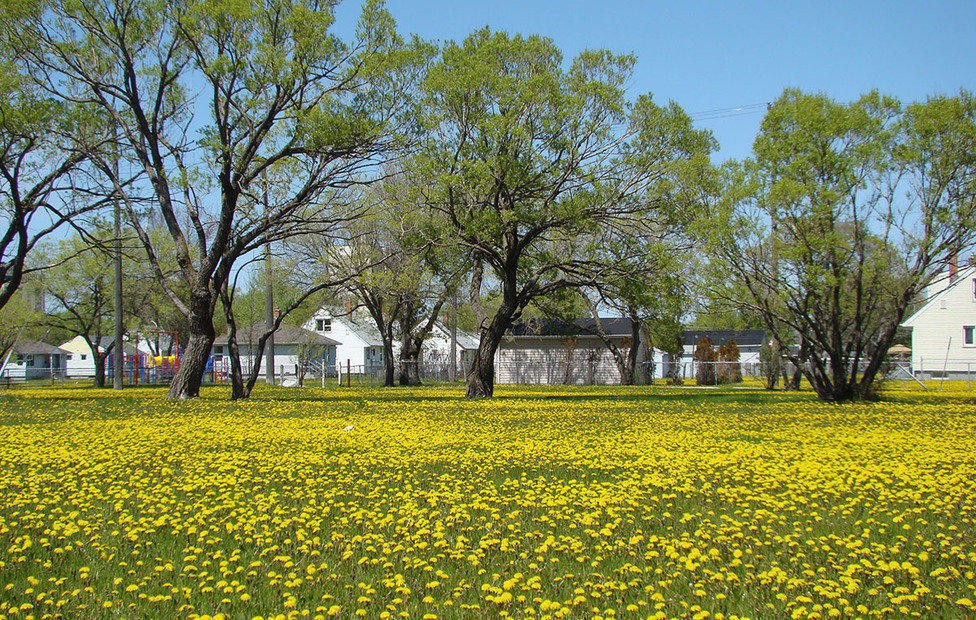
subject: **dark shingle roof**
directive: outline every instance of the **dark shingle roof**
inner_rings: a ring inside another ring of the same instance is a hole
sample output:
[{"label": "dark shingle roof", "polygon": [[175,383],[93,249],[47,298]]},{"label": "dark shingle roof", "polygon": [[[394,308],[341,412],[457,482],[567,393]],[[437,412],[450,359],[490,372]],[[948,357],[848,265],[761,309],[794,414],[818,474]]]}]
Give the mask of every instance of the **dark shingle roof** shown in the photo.
[{"label": "dark shingle roof", "polygon": [[[307,344],[334,345],[339,345],[339,342],[315,332],[295,326],[283,325],[274,333],[275,346]],[[256,343],[266,330],[266,326],[261,323],[239,329],[237,333],[237,340],[239,344]],[[229,337],[229,332],[222,335],[215,340],[214,345],[226,345]]]},{"label": "dark shingle roof", "polygon": [[[597,334],[596,321],[592,318],[583,318],[570,322],[559,319],[550,319],[530,319],[516,323],[508,331],[508,335],[516,337],[567,337],[583,335],[593,335]],[[605,332],[612,337],[629,337],[631,333],[631,322],[630,318],[612,317],[601,317],[600,322]]]},{"label": "dark shingle roof", "polygon": [[[106,351],[113,347],[115,341],[114,336],[103,336],[99,342],[99,347],[104,351]],[[138,348],[132,343],[123,341],[123,346],[125,355],[138,355],[140,352]]]},{"label": "dark shingle roof", "polygon": [[720,346],[726,343],[729,339],[734,339],[737,345],[742,346],[761,346],[767,333],[763,330],[691,330],[683,332],[683,341],[685,345],[695,345],[701,338],[706,337],[711,338],[714,347]]},{"label": "dark shingle roof", "polygon": [[26,340],[14,346],[14,351],[21,355],[42,355],[67,354],[70,352],[55,346],[43,342],[31,340]]}]

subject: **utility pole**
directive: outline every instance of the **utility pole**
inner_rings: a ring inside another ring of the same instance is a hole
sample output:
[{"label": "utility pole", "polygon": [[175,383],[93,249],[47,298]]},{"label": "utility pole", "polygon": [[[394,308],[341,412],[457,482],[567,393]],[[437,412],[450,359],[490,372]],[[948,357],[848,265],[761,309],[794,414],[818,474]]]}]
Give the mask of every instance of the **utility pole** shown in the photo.
[{"label": "utility pole", "polygon": [[[265,312],[266,330],[271,331],[274,326],[275,319],[273,285],[273,267],[270,240],[265,245],[265,265],[266,269],[265,282]],[[275,344],[274,335],[272,332],[266,344],[266,382],[275,385]],[[267,189],[264,191],[264,207],[266,215],[268,211],[268,200]]]},{"label": "utility pole", "polygon": [[124,346],[123,342],[124,328],[122,278],[122,247],[120,191],[119,181],[119,157],[118,126],[113,124],[114,150],[113,166],[114,170],[114,247],[114,293],[115,313],[113,363],[113,389],[118,390],[123,389],[122,375],[124,368]]},{"label": "utility pole", "polygon": [[449,381],[455,382],[457,378],[457,367],[458,363],[457,348],[457,324],[458,302],[458,293],[456,288],[452,296],[451,327],[451,339],[450,362]]}]

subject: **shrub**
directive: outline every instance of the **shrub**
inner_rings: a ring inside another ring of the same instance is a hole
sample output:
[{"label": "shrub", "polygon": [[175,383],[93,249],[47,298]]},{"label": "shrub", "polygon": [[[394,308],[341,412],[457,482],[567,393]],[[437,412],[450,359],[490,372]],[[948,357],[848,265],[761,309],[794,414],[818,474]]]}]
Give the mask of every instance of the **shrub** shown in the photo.
[{"label": "shrub", "polygon": [[759,358],[760,372],[764,378],[767,390],[771,390],[775,389],[778,383],[780,374],[783,372],[782,358],[779,345],[774,339],[766,339],[763,343],[760,352]]},{"label": "shrub", "polygon": [[742,374],[740,362],[740,351],[738,346],[734,339],[730,339],[718,349],[718,360],[723,363],[718,365],[717,372],[717,379],[719,384],[738,383],[742,381]]},{"label": "shrub", "polygon": [[707,337],[703,337],[697,342],[694,357],[696,364],[696,383],[699,385],[716,385],[716,378],[715,363],[717,359],[717,354],[713,346],[712,340]]}]

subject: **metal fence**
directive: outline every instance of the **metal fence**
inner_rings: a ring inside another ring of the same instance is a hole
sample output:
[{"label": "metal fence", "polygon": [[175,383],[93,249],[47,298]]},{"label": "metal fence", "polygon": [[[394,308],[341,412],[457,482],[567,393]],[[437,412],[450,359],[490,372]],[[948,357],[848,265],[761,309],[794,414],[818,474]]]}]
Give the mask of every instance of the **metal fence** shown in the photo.
[{"label": "metal fence", "polygon": [[913,374],[920,380],[940,379],[959,380],[965,380],[969,386],[976,379],[976,362],[971,359],[964,359],[940,357],[934,357],[928,358],[920,356],[916,367],[912,368]]}]

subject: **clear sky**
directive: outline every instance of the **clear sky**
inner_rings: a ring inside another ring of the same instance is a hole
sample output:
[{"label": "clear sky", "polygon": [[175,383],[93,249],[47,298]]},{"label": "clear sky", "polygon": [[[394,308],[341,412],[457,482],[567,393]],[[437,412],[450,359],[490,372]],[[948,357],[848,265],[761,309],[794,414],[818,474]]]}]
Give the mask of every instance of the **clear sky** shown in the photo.
[{"label": "clear sky", "polygon": [[386,0],[402,31],[438,41],[459,40],[481,26],[524,34],[537,33],[551,37],[568,58],[584,48],[604,48],[638,55],[631,93],[652,92],[659,103],[674,100],[695,117],[698,125],[712,130],[722,145],[718,159],[747,157],[764,111],[763,104],[732,114],[699,114],[773,101],[786,86],[821,92],[846,102],[874,88],[909,102],[934,94],[954,94],[961,88],[976,90],[976,1],[884,2],[825,0],[818,2],[685,2],[546,0]]}]

